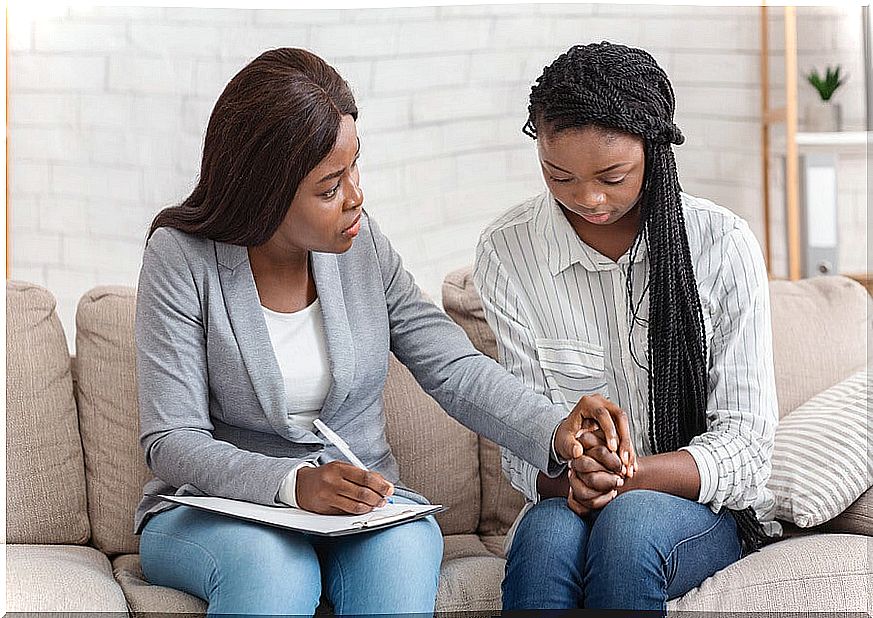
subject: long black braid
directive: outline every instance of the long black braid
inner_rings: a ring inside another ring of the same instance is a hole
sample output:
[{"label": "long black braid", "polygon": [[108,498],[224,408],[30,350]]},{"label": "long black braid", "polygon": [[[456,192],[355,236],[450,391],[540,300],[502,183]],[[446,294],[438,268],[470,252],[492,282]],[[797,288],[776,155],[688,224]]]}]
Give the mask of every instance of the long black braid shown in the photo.
[{"label": "long black braid", "polygon": [[[619,130],[642,137],[645,144],[645,178],[640,203],[640,228],[630,253],[632,265],[645,242],[649,263],[643,296],[648,292],[648,390],[649,440],[654,453],[671,452],[689,444],[692,438],[707,430],[706,409],[708,390],[707,347],[700,299],[696,284],[681,202],[679,180],[671,144],[681,145],[685,139],[673,120],[675,100],[670,80],[651,55],[643,50],[606,42],[572,47],[546,68],[531,90],[528,120],[523,132],[536,139],[538,125],[555,132],[592,125]],[[733,512],[745,552],[757,550],[767,538],[751,507]],[[640,323],[639,304],[634,299],[633,267],[628,269],[627,288],[632,324]]]}]

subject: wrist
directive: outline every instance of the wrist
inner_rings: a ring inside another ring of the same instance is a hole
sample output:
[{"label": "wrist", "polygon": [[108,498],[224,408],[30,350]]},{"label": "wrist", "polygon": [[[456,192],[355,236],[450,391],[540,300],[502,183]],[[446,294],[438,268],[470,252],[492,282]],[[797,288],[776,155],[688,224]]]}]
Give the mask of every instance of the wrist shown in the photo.
[{"label": "wrist", "polygon": [[567,497],[569,490],[569,480],[566,473],[561,474],[555,478],[550,477],[542,472],[538,472],[536,488],[541,499],[545,499],[555,497]]},{"label": "wrist", "polygon": [[557,449],[557,443],[558,433],[564,421],[560,421],[555,427],[552,434],[550,453],[552,461],[561,466],[568,464],[568,460],[562,458]]},{"label": "wrist", "polygon": [[310,462],[303,462],[295,467],[287,476],[283,482],[279,492],[279,497],[280,501],[292,507],[299,508],[303,508],[300,503],[300,489],[301,483],[305,481],[307,475],[315,470],[315,465]]}]

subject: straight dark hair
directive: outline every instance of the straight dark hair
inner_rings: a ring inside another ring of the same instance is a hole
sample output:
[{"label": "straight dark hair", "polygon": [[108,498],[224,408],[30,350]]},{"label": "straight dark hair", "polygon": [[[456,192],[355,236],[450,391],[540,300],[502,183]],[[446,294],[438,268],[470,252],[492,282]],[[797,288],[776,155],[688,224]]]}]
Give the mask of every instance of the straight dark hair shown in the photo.
[{"label": "straight dark hair", "polygon": [[356,120],[358,112],[350,87],[337,72],[321,58],[303,49],[281,48],[264,52],[238,72],[225,87],[213,108],[206,131],[200,172],[196,187],[181,204],[163,209],[152,222],[148,236],[161,227],[175,228],[190,234],[236,245],[257,246],[269,240],[282,222],[301,181],[334,147],[342,116],[350,115]]},{"label": "straight dark hair", "polygon": [[[531,89],[528,120],[523,131],[535,139],[540,128],[556,132],[593,125],[621,131],[644,138],[645,170],[640,207],[640,228],[629,255],[634,262],[643,239],[646,243],[649,263],[644,292],[649,294],[648,337],[650,366],[642,366],[648,373],[649,442],[654,453],[674,452],[706,430],[708,387],[707,348],[700,297],[697,288],[683,214],[678,176],[672,146],[684,143],[683,134],[673,122],[676,100],[668,77],[651,55],[639,49],[606,42],[573,46],[547,67]],[[751,507],[733,511],[745,552],[757,550],[767,538]],[[628,270],[627,289],[634,325],[641,321],[633,292],[633,269]]]}]

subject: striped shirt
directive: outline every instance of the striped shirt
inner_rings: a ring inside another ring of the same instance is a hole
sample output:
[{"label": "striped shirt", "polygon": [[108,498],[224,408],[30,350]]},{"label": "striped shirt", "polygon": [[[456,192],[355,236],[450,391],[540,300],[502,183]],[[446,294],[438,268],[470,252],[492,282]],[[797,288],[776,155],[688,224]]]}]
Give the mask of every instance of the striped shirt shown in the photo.
[{"label": "striped shirt", "polygon": [[[486,319],[496,335],[500,363],[534,390],[571,409],[583,395],[598,393],[612,400],[628,414],[634,445],[639,455],[653,455],[648,438],[647,334],[648,294],[643,293],[648,265],[646,246],[642,244],[632,265],[627,252],[615,263],[580,240],[551,194],[547,192],[514,207],[485,229],[478,242],[473,278],[483,302]],[[724,507],[738,509],[753,505],[760,519],[772,519],[774,496],[765,486],[771,471],[770,460],[778,417],[773,363],[767,274],[759,244],[743,219],[709,201],[682,194],[682,204],[702,309],[707,342],[708,374],[707,430],[684,448],[693,456],[700,474],[699,501],[717,511]],[[511,483],[532,503],[538,500],[536,486],[537,470],[504,448],[502,456],[504,470]],[[631,267],[638,313],[635,323],[629,308],[626,284]]]}]

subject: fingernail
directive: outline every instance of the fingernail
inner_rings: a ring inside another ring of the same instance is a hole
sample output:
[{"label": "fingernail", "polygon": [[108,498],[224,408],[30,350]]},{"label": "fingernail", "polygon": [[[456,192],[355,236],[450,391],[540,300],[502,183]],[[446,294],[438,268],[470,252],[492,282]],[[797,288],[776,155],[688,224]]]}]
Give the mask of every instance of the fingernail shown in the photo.
[{"label": "fingernail", "polygon": [[624,464],[628,464],[629,462],[629,453],[626,451],[625,450],[622,454],[622,460]]},{"label": "fingernail", "polygon": [[584,451],[580,445],[576,444],[575,446],[574,444],[573,454],[574,458],[578,458],[582,456]]},{"label": "fingernail", "polygon": [[617,496],[617,490],[613,490],[611,493],[613,498]]},{"label": "fingernail", "polygon": [[622,475],[626,475],[627,473],[627,467],[624,465],[622,465],[621,469],[621,473]]},{"label": "fingernail", "polygon": [[612,451],[616,451],[618,447],[618,444],[615,438],[610,438],[608,442],[609,449]]},{"label": "fingernail", "polygon": [[618,478],[616,484],[619,487],[623,486],[624,482],[625,481],[621,478]]},{"label": "fingernail", "polygon": [[580,430],[575,433],[575,438],[580,438],[585,432],[584,430]]}]

